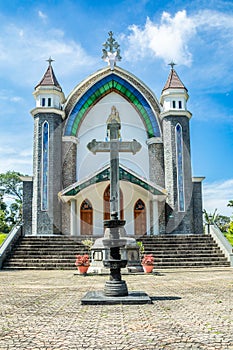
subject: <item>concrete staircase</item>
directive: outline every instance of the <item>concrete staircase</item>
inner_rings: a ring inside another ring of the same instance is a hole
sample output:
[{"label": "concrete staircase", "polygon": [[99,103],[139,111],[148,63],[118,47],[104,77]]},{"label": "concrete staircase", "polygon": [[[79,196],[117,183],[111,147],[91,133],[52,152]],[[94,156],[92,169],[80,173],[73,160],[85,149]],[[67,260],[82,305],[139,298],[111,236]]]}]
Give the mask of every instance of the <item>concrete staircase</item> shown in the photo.
[{"label": "concrete staircase", "polygon": [[[75,264],[75,256],[78,254],[88,254],[88,249],[81,243],[81,239],[67,236],[57,236],[26,236],[17,242],[15,248],[9,257],[5,262],[3,266],[4,269],[40,269],[44,270],[59,269],[76,269]],[[83,236],[82,240],[86,238]]]},{"label": "concrete staircase", "polygon": [[210,235],[161,235],[157,236],[144,236],[136,240],[142,241],[145,249],[145,254],[153,254],[155,261],[155,268],[172,268],[203,267],[219,267],[230,266],[230,264],[218,246]]},{"label": "concrete staircase", "polygon": [[[145,236],[136,239],[144,244],[146,254],[153,254],[155,258],[155,269],[166,268],[205,267],[216,267],[231,266],[222,253],[217,245],[209,235],[190,235],[184,236],[166,235],[154,236],[156,237]],[[80,242],[87,237],[78,238],[66,236],[51,236],[45,237],[25,236],[16,245],[10,257],[5,262],[3,269],[10,269],[76,269],[74,264],[75,260],[75,255],[87,253],[87,248]]]}]

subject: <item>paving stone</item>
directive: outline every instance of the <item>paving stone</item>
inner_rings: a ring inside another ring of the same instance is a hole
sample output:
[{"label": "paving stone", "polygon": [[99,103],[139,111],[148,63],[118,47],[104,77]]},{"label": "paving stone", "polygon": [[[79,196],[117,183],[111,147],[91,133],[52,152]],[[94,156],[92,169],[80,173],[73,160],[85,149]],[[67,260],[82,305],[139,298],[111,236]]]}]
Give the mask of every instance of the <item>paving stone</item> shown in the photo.
[{"label": "paving stone", "polygon": [[232,268],[204,269],[165,270],[157,275],[129,275],[124,277],[130,290],[144,290],[153,300],[153,304],[143,305],[81,305],[81,299],[88,291],[99,290],[104,287],[107,276],[88,276],[84,279],[72,271],[0,271],[0,296],[1,300],[0,321],[0,350],[20,349],[25,350],[72,350],[76,349],[105,350],[178,350],[182,349],[203,350],[233,350],[233,316],[232,293],[233,289]]}]

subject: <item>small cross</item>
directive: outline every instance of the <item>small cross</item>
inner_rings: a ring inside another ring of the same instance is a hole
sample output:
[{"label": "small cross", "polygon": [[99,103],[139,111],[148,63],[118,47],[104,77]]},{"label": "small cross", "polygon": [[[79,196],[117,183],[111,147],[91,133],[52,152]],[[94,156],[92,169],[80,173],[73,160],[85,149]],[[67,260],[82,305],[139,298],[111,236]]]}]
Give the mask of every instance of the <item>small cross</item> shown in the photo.
[{"label": "small cross", "polygon": [[172,60],[168,65],[172,66],[171,67],[172,70],[176,64],[176,62],[175,64]]},{"label": "small cross", "polygon": [[51,55],[48,60],[45,61],[49,62],[49,66],[51,66],[51,63],[54,61],[51,57]]}]

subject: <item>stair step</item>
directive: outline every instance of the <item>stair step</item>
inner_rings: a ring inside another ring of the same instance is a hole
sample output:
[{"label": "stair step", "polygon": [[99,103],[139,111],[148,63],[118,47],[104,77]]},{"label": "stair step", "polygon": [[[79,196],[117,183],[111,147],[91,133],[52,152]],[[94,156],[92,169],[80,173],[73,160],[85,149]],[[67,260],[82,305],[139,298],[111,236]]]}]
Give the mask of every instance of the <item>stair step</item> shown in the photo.
[{"label": "stair step", "polygon": [[[172,235],[163,236],[145,237],[137,237],[137,241],[142,241],[145,249],[145,254],[153,254],[155,261],[155,270],[161,268],[192,267],[231,266],[217,245],[209,235],[188,235],[184,236]],[[87,248],[80,242],[84,239],[93,237],[80,237],[60,236],[27,236],[17,243],[12,254],[5,263],[3,268],[10,269],[76,269],[74,264],[76,255],[83,254],[88,252]]]}]

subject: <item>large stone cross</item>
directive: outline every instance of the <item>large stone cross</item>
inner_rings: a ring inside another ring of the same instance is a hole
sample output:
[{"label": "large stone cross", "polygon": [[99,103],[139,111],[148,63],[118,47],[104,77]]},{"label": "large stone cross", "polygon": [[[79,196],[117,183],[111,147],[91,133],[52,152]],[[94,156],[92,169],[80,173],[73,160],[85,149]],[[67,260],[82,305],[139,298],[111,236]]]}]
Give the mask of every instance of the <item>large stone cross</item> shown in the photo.
[{"label": "large stone cross", "polygon": [[129,152],[135,155],[141,148],[141,144],[134,139],[131,141],[121,141],[119,137],[120,135],[121,124],[120,121],[119,114],[114,106],[112,108],[112,112],[107,121],[107,130],[109,141],[97,141],[94,139],[88,143],[87,147],[94,155],[98,152],[110,152],[110,213],[119,213],[119,152]]}]

